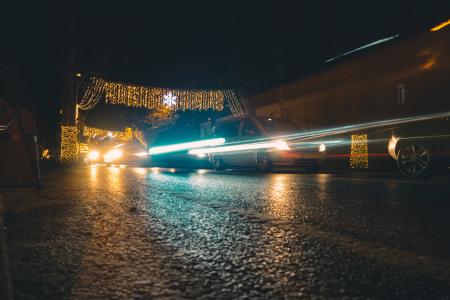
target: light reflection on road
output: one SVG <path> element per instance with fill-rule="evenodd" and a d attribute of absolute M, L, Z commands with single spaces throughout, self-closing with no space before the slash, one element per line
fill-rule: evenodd
<path fill-rule="evenodd" d="M 290 185 L 293 178 L 283 174 L 277 174 L 272 176 L 271 180 L 268 187 L 269 192 L 267 201 L 268 207 L 268 213 L 273 216 L 279 218 L 286 219 L 290 219 L 294 217 L 294 212 L 293 208 L 295 199 L 289 196 Z"/>

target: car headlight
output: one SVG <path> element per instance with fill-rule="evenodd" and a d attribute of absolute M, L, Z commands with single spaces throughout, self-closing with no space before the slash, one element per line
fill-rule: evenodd
<path fill-rule="evenodd" d="M 388 147 L 388 151 L 391 157 L 397 160 L 397 154 L 395 150 L 396 150 L 396 145 L 399 139 L 399 138 L 392 135 L 391 139 L 389 140 Z"/>
<path fill-rule="evenodd" d="M 89 152 L 87 156 L 87 159 L 91 161 L 95 161 L 99 159 L 100 155 L 99 151 L 93 150 Z"/>
<path fill-rule="evenodd" d="M 322 142 L 319 146 L 319 152 L 325 152 L 326 150 L 326 145 L 323 143 Z"/>
<path fill-rule="evenodd" d="M 287 142 L 283 141 L 277 141 L 276 140 L 275 145 L 278 150 L 291 150 L 291 149 L 288 144 Z"/>
<path fill-rule="evenodd" d="M 104 155 L 104 158 L 105 162 L 112 162 L 118 159 L 123 156 L 123 151 L 119 149 L 115 149 L 111 150 Z"/>

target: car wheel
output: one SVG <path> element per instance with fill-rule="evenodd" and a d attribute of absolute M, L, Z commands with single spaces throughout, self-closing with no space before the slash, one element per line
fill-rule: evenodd
<path fill-rule="evenodd" d="M 401 146 L 398 152 L 397 157 L 397 164 L 400 171 L 404 176 L 412 178 L 425 178 L 431 176 L 431 157 L 428 148 L 422 145 L 418 144 L 407 144 Z"/>
<path fill-rule="evenodd" d="M 256 167 L 257 171 L 262 172 L 266 172 L 271 170 L 273 166 L 272 165 L 272 161 L 271 163 L 270 156 L 266 153 L 259 153 L 257 154 Z"/>
<path fill-rule="evenodd" d="M 218 159 L 214 159 L 213 161 L 213 165 L 214 169 L 220 171 L 220 170 L 224 170 L 225 168 L 224 169 L 224 164 L 222 160 Z"/>

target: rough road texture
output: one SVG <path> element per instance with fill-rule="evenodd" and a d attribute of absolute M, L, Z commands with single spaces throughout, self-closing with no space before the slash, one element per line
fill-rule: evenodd
<path fill-rule="evenodd" d="M 237 173 L 175 173 L 133 168 L 99 168 L 71 169 L 49 173 L 44 180 L 48 183 L 40 196 L 30 189 L 2 190 L 6 205 L 5 219 L 9 262 L 15 299 L 144 299 L 307 298 L 354 297 L 385 298 L 450 298 L 450 230 L 449 212 L 450 186 L 444 182 L 428 183 L 406 182 L 402 179 L 352 178 L 324 175 L 289 174 L 249 175 Z"/>

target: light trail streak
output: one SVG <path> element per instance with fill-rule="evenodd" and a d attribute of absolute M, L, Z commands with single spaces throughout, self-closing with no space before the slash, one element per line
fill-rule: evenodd
<path fill-rule="evenodd" d="M 218 147 L 205 148 L 195 149 L 189 150 L 188 154 L 197 155 L 202 155 L 214 153 L 234 152 L 238 151 L 242 151 L 262 149 L 271 149 L 286 150 L 290 150 L 290 149 L 286 142 L 282 141 L 272 141 L 274 142 L 258 143 L 249 143 L 245 144 L 233 145 Z"/>
<path fill-rule="evenodd" d="M 167 153 L 180 151 L 187 150 L 204 147 L 213 146 L 217 146 L 225 143 L 225 139 L 223 138 L 215 138 L 217 139 L 212 139 L 196 141 L 170 145 L 165 146 L 153 147 L 149 149 L 149 155 L 151 155 Z"/>
<path fill-rule="evenodd" d="M 383 38 L 367 44 L 360 47 L 347 52 L 339 55 L 333 58 L 326 60 L 327 63 L 331 62 L 335 60 L 353 53 L 356 52 L 360 51 L 367 48 L 372 47 L 379 44 L 385 43 L 398 37 L 399 37 L 399 34 L 388 37 L 384 38 Z"/>
<path fill-rule="evenodd" d="M 309 138 L 314 138 L 339 134 L 353 131 L 364 130 L 380 127 L 398 125 L 416 122 L 436 119 L 448 117 L 450 116 L 450 112 L 443 112 L 445 113 L 430 114 L 419 116 L 400 118 L 378 121 L 342 126 L 328 129 L 324 129 L 303 133 L 282 136 L 278 136 L 277 138 L 286 139 Z"/>
<path fill-rule="evenodd" d="M 450 116 L 450 112 L 444 112 L 442 113 L 430 114 L 419 116 L 408 117 L 392 119 L 362 123 L 331 128 L 299 133 L 263 138 L 254 140 L 250 143 L 247 141 L 234 142 L 228 143 L 220 147 L 214 147 L 198 149 L 189 151 L 189 154 L 198 155 L 212 153 L 238 151 L 271 148 L 277 148 L 269 145 L 274 142 L 274 140 L 290 142 L 290 145 L 298 145 L 301 141 L 336 135 L 348 132 L 366 130 L 381 127 L 391 126 L 430 120 L 448 117 Z M 319 144 L 324 142 L 322 140 Z"/>
<path fill-rule="evenodd" d="M 450 25 L 450 19 L 446 21 L 441 23 L 434 27 L 429 30 L 433 32 L 436 31 L 437 31 L 449 25 Z"/>

